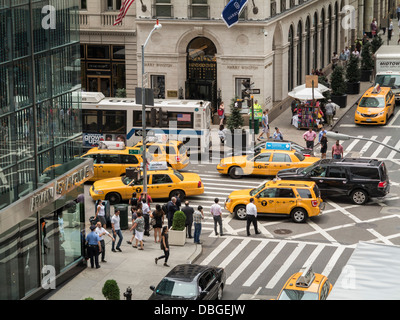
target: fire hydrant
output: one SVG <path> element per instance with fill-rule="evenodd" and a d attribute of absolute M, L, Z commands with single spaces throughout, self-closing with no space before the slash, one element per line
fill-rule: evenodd
<path fill-rule="evenodd" d="M 130 287 L 129 287 L 125 290 L 127 291 L 123 293 L 124 296 L 126 300 L 132 300 L 132 291 Z"/>

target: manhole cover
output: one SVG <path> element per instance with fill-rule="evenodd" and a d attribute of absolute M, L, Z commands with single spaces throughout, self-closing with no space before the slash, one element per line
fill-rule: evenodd
<path fill-rule="evenodd" d="M 273 232 L 280 235 L 282 235 L 288 234 L 292 233 L 292 231 L 287 229 L 278 229 Z"/>

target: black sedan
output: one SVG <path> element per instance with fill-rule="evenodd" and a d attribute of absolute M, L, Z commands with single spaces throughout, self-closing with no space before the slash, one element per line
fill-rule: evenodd
<path fill-rule="evenodd" d="M 156 287 L 150 285 L 150 288 L 153 292 L 149 299 L 150 300 L 221 300 L 223 295 L 223 291 L 226 279 L 226 275 L 223 268 L 191 264 L 182 264 L 175 267 L 164 277 Z"/>
<path fill-rule="evenodd" d="M 256 144 L 254 148 L 252 147 L 242 150 L 234 150 L 230 152 L 228 152 L 227 157 L 233 156 L 248 155 L 250 154 L 259 153 L 261 149 L 265 149 L 266 147 L 266 142 L 276 142 L 291 143 L 291 148 L 299 152 L 305 156 L 312 156 L 312 150 L 302 146 L 292 141 L 284 140 L 280 141 L 270 140 L 265 140 L 264 142 L 260 142 Z"/>

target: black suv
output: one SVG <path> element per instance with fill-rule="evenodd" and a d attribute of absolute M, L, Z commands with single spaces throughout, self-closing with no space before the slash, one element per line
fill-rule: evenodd
<path fill-rule="evenodd" d="M 383 197 L 389 193 L 390 185 L 385 163 L 375 159 L 362 159 L 347 158 L 343 159 L 323 159 L 306 168 L 290 169 L 280 170 L 276 176 L 284 180 L 296 180 L 315 181 L 324 197 L 333 196 L 349 196 L 353 203 L 361 205 L 365 204 L 370 197 Z"/>

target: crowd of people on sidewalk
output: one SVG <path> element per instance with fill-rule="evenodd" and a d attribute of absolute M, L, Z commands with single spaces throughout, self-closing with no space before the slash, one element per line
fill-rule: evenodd
<path fill-rule="evenodd" d="M 164 266 L 169 267 L 168 262 L 170 254 L 170 248 L 168 238 L 168 234 L 173 222 L 173 217 L 176 212 L 181 210 L 185 214 L 186 218 L 185 224 L 186 230 L 186 237 L 190 239 L 194 239 L 194 243 L 201 244 L 200 237 L 204 216 L 203 207 L 199 205 L 196 210 L 191 206 L 189 201 L 185 201 L 184 205 L 181 209 L 181 201 L 179 193 L 173 197 L 164 205 L 156 204 L 154 210 L 152 210 L 152 198 L 148 195 L 142 194 L 138 197 L 135 191 L 129 201 L 132 225 L 129 230 L 132 234 L 132 238 L 126 242 L 134 248 L 140 250 L 144 250 L 144 236 L 150 236 L 150 231 L 154 232 L 154 242 L 160 244 L 160 248 L 163 252 L 163 255 L 155 258 L 156 265 L 159 259 L 164 259 Z M 105 257 L 106 251 L 104 236 L 108 236 L 112 240 L 111 249 L 112 252 L 122 252 L 121 246 L 123 241 L 123 236 L 120 225 L 120 210 L 116 209 L 111 219 L 111 231 L 107 231 L 105 212 L 105 203 L 99 200 L 96 204 L 95 217 L 91 220 L 90 231 L 86 237 L 86 248 L 87 258 L 90 262 L 91 268 L 100 268 L 100 256 L 102 263 L 106 263 Z M 211 213 L 214 219 L 216 225 L 220 223 L 220 232 L 223 236 L 222 227 L 222 210 L 217 201 L 215 206 L 211 209 Z M 192 237 L 192 230 L 194 226 L 194 232 Z"/>

